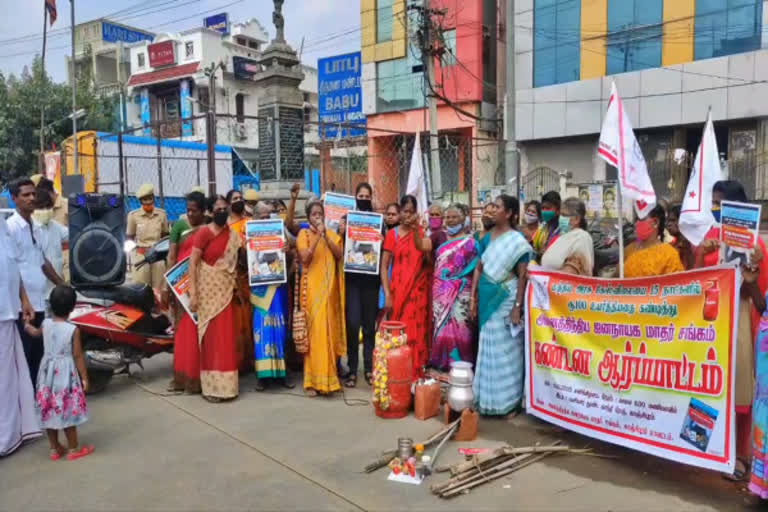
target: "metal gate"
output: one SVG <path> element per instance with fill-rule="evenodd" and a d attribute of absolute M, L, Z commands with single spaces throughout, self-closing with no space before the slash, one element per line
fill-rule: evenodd
<path fill-rule="evenodd" d="M 542 195 L 552 190 L 560 192 L 560 174 L 555 170 L 548 167 L 538 167 L 528 172 L 523 178 L 522 188 L 525 200 L 528 201 L 535 199 L 540 200 Z"/>

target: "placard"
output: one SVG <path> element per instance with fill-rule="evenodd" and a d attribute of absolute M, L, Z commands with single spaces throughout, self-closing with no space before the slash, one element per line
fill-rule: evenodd
<path fill-rule="evenodd" d="M 324 210 L 326 227 L 335 232 L 337 231 L 341 218 L 346 215 L 350 211 L 356 209 L 356 199 L 352 196 L 330 192 L 326 192 L 324 196 Z"/>
<path fill-rule="evenodd" d="M 745 254 L 750 253 L 754 248 L 758 238 L 761 212 L 761 206 L 747 203 L 721 201 L 721 240 L 733 252 Z M 727 262 L 732 258 L 726 258 Z"/>
<path fill-rule="evenodd" d="M 383 215 L 376 213 L 350 211 L 347 215 L 346 239 L 344 247 L 344 271 L 348 272 L 378 275 L 381 250 L 381 234 L 383 222 Z"/>
<path fill-rule="evenodd" d="M 190 258 L 188 257 L 179 262 L 165 273 L 165 278 L 174 294 L 177 299 L 196 325 L 198 321 L 196 314 L 190 311 L 189 306 L 190 301 L 189 292 L 190 279 L 189 276 L 189 266 Z"/>
<path fill-rule="evenodd" d="M 285 243 L 283 219 L 270 219 L 268 220 L 251 220 L 246 223 L 246 237 L 247 259 L 250 286 L 260 286 L 285 283 L 287 281 L 286 262 L 284 249 Z"/>
<path fill-rule="evenodd" d="M 527 291 L 526 391 L 527 411 L 535 416 L 581 434 L 686 464 L 731 473 L 735 463 L 735 347 L 739 302 L 740 274 L 734 264 L 651 278 L 611 280 L 575 276 L 529 268 L 530 279 Z"/>

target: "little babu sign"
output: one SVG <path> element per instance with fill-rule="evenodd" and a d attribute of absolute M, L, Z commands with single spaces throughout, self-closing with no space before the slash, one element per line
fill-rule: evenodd
<path fill-rule="evenodd" d="M 150 67 L 158 67 L 176 64 L 175 41 L 164 41 L 158 43 L 152 44 L 148 46 L 149 60 Z"/>

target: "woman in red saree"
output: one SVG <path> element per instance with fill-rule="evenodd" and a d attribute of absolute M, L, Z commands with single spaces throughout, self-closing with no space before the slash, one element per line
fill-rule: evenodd
<path fill-rule="evenodd" d="M 757 336 L 760 317 L 765 307 L 765 296 L 768 289 L 768 262 L 765 258 L 766 250 L 762 240 L 758 237 L 756 246 L 748 264 L 741 267 L 745 280 L 742 285 L 739 307 L 738 330 L 736 340 L 736 374 L 735 381 L 736 425 L 736 468 L 731 478 L 737 480 L 746 479 L 752 452 L 752 407 L 755 383 L 755 359 L 754 342 Z M 748 202 L 743 186 L 739 182 L 732 180 L 715 182 L 712 195 L 713 199 L 712 211 L 717 224 L 709 231 L 696 251 L 696 268 L 718 265 L 720 250 L 720 230 L 719 226 L 721 201 Z M 751 279 L 745 279 L 749 273 Z"/>
<path fill-rule="evenodd" d="M 429 289 L 429 279 L 428 266 L 425 260 L 433 248 L 430 238 L 425 238 L 418 219 L 416 198 L 411 195 L 405 195 L 401 200 L 401 225 L 388 231 L 384 240 L 380 274 L 385 298 L 385 309 L 389 312 L 389 320 L 404 322 L 408 344 L 413 350 L 414 377 L 421 377 L 429 355 L 430 320 L 428 303 Z M 391 261 L 391 277 L 387 272 Z"/>
<path fill-rule="evenodd" d="M 173 359 L 174 375 L 169 387 L 169 391 L 182 391 L 192 394 L 200 393 L 200 357 L 197 326 L 182 306 L 176 300 L 177 306 L 175 310 L 177 322 L 174 332 L 174 354 Z M 172 268 L 177 262 L 182 261 L 191 255 L 197 230 L 204 223 L 205 201 L 205 195 L 199 192 L 192 192 L 187 197 L 187 210 L 186 220 L 180 219 L 174 223 L 170 233 L 170 247 L 167 268 Z"/>
<path fill-rule="evenodd" d="M 196 313 L 198 318 L 198 338 L 200 345 L 200 371 L 201 388 L 204 398 L 214 403 L 238 397 L 238 363 L 235 345 L 235 314 L 232 302 L 238 254 L 241 245 L 240 236 L 227 225 L 228 205 L 225 197 L 217 196 L 212 206 L 214 223 L 200 229 L 196 235 L 190 261 L 190 310 Z"/>

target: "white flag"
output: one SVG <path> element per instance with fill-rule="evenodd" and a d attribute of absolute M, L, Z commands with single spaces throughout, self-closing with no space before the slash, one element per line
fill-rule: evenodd
<path fill-rule="evenodd" d="M 426 182 L 426 176 L 424 170 L 420 142 L 420 135 L 417 131 L 414 145 L 407 184 L 406 193 L 412 195 L 417 199 L 419 214 L 425 214 L 428 210 L 428 204 Z"/>
<path fill-rule="evenodd" d="M 617 168 L 620 187 L 623 197 L 632 202 L 639 217 L 644 218 L 654 207 L 656 203 L 656 197 L 643 154 L 634 134 L 632 126 L 617 91 L 615 83 L 613 83 L 608 108 L 601 131 L 598 150 L 599 157 Z"/>
<path fill-rule="evenodd" d="M 717 144 L 710 111 L 708 115 L 703 135 L 696 157 L 683 201 L 679 221 L 679 227 L 682 234 L 694 245 L 700 245 L 706 234 L 715 222 L 712 212 L 712 190 L 715 183 L 721 179 L 721 169 Z"/>

